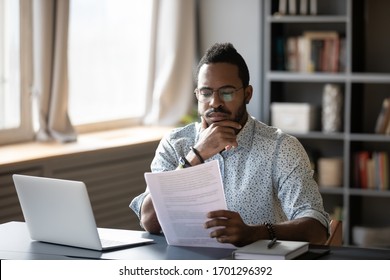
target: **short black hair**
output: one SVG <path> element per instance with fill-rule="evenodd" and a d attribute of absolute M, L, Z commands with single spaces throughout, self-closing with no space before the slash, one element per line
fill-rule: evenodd
<path fill-rule="evenodd" d="M 209 48 L 201 59 L 197 67 L 195 80 L 197 85 L 198 81 L 198 77 L 200 69 L 204 64 L 219 63 L 229 63 L 237 66 L 239 71 L 239 77 L 242 81 L 244 87 L 248 87 L 250 78 L 248 68 L 246 63 L 242 56 L 238 53 L 234 46 L 230 43 L 216 43 Z"/>

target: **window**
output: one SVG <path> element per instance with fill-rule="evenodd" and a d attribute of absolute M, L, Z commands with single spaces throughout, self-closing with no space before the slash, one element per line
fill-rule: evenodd
<path fill-rule="evenodd" d="M 9 0 L 0 0 L 0 144 L 32 139 L 33 135 L 29 103 L 29 90 L 27 82 L 23 75 L 26 75 L 21 70 L 26 64 L 27 57 L 25 54 L 26 49 L 20 47 L 24 44 L 28 48 L 28 43 L 21 34 L 25 34 L 29 25 L 28 22 L 29 17 L 20 14 L 22 10 L 21 5 L 19 1 Z M 24 80 L 24 84 L 20 81 Z"/>
<path fill-rule="evenodd" d="M 20 124 L 20 107 L 18 105 L 20 98 L 20 89 L 19 52 L 19 32 L 12 32 L 19 29 L 19 24 L 18 1 L 1 1 L 0 11 L 2 11 L 2 15 L 0 17 L 1 24 L 0 25 L 0 41 L 0 71 L 1 75 L 0 84 L 0 104 L 1 108 L 0 129 L 4 129 L 17 128 Z"/>
<path fill-rule="evenodd" d="M 69 114 L 73 124 L 77 126 L 78 132 L 112 128 L 139 123 L 146 110 L 146 98 L 150 48 L 152 37 L 153 0 L 78 0 L 70 1 L 69 30 L 68 50 L 69 96 Z M 4 144 L 32 140 L 34 136 L 33 119 L 36 125 L 37 114 L 32 114 L 32 100 L 31 96 L 32 72 L 32 5 L 32 1 L 0 0 L 0 144 Z"/>
<path fill-rule="evenodd" d="M 151 37 L 152 15 L 152 1 L 139 0 L 135 1 L 121 0 L 80 0 L 71 1 L 69 27 L 69 47 L 68 51 L 69 67 L 69 112 L 73 125 L 78 126 L 79 130 L 83 128 L 88 130 L 112 124 L 116 126 L 125 123 L 138 120 L 142 117 L 145 111 L 147 83 L 147 76 L 149 64 L 149 49 Z"/>

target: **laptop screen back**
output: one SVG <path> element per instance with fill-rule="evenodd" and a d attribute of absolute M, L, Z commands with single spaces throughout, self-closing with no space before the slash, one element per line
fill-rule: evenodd
<path fill-rule="evenodd" d="M 32 239 L 35 240 L 72 246 L 101 250 L 101 245 L 95 221 L 86 187 L 84 182 L 20 175 L 15 174 L 13 177 L 16 189 L 24 216 L 27 225 Z"/>

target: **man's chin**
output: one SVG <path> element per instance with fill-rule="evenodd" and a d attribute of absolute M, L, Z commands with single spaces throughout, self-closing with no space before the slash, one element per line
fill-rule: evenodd
<path fill-rule="evenodd" d="M 229 120 L 229 119 L 222 117 L 211 117 L 207 119 L 207 122 L 210 124 L 219 122 Z"/>

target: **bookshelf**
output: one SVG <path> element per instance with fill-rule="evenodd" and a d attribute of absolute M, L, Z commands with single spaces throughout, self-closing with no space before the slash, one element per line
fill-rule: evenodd
<path fill-rule="evenodd" d="M 323 89 L 326 84 L 336 84 L 341 90 L 343 99 L 341 116 L 342 126 L 337 132 L 323 132 L 321 123 L 318 124 L 315 130 L 304 133 L 290 133 L 299 139 L 312 158 L 315 168 L 319 157 L 338 157 L 343 159 L 343 173 L 342 185 L 338 187 L 320 187 L 326 210 L 330 213 L 342 211 L 344 245 L 356 245 L 353 234 L 353 227 L 358 226 L 377 228 L 390 227 L 390 190 L 364 189 L 356 184 L 354 174 L 354 155 L 360 151 L 376 152 L 381 150 L 390 156 L 390 135 L 375 134 L 375 124 L 384 99 L 390 95 L 390 37 L 383 35 L 390 22 L 388 15 L 390 8 L 390 0 L 317 0 L 317 9 L 315 14 L 300 14 L 298 6 L 294 15 L 279 13 L 279 0 L 266 0 L 264 6 L 264 30 L 263 50 L 264 64 L 262 117 L 265 122 L 271 124 L 271 104 L 275 102 L 309 103 L 317 107 L 321 115 Z M 343 41 L 340 58 L 343 64 L 336 71 L 316 71 L 288 70 L 285 43 L 289 37 L 298 37 L 308 31 L 323 32 L 328 31 L 337 32 Z"/>

